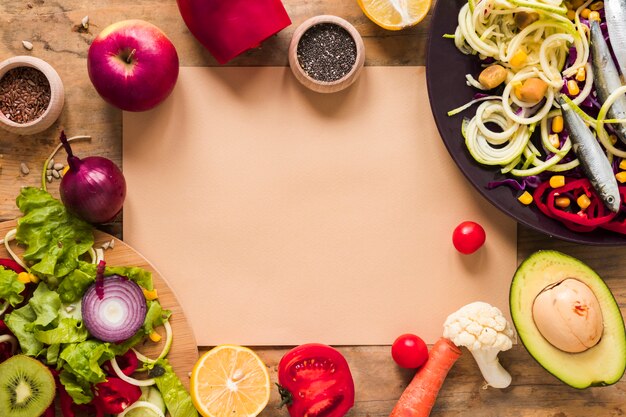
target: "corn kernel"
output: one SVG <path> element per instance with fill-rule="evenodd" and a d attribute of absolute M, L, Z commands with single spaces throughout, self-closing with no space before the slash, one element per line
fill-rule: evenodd
<path fill-rule="evenodd" d="M 567 83 L 568 93 L 569 91 L 570 95 L 576 96 L 577 95 L 580 93 L 580 90 L 576 81 L 574 80 L 569 80 Z"/>
<path fill-rule="evenodd" d="M 589 20 L 592 21 L 597 21 L 599 22 L 601 20 L 599 12 L 595 11 L 592 11 L 589 15 Z"/>
<path fill-rule="evenodd" d="M 519 200 L 522 204 L 527 205 L 531 204 L 533 202 L 533 198 L 531 194 L 527 191 L 524 191 L 518 198 L 518 202 Z"/>
<path fill-rule="evenodd" d="M 552 128 L 552 132 L 556 133 L 560 133 L 563 131 L 564 121 L 562 116 L 558 115 L 552 119 L 552 123 L 551 126 Z"/>
<path fill-rule="evenodd" d="M 31 282 L 37 284 L 35 283 L 39 283 L 40 280 L 39 277 L 33 274 L 29 274 Z"/>
<path fill-rule="evenodd" d="M 610 134 L 612 135 L 609 135 L 610 142 L 614 145 L 617 143 L 617 136 L 614 134 Z"/>
<path fill-rule="evenodd" d="M 593 11 L 598 11 L 604 8 L 604 4 L 603 1 L 599 1 L 592 3 L 589 8 Z"/>
<path fill-rule="evenodd" d="M 555 200 L 555 205 L 558 207 L 562 208 L 566 208 L 570 206 L 571 202 L 569 198 L 567 197 L 557 197 Z"/>
<path fill-rule="evenodd" d="M 586 77 L 586 72 L 585 67 L 582 67 L 577 70 L 577 72 L 575 78 L 577 81 L 581 82 L 585 81 Z"/>
<path fill-rule="evenodd" d="M 66 165 L 63 169 L 61 175 L 62 176 L 64 176 L 66 174 L 70 167 L 68 166 L 70 165 Z"/>
<path fill-rule="evenodd" d="M 591 10 L 588 8 L 586 8 L 581 11 L 580 16 L 585 19 L 589 19 L 589 14 L 590 16 Z"/>
<path fill-rule="evenodd" d="M 622 183 L 626 182 L 626 171 L 621 171 L 615 175 L 616 179 L 621 183 Z"/>
<path fill-rule="evenodd" d="M 525 64 L 528 57 L 526 53 L 526 52 L 521 49 L 518 49 L 509 62 L 512 67 L 520 67 L 524 65 Z"/>
<path fill-rule="evenodd" d="M 591 203 L 590 199 L 589 198 L 586 194 L 582 194 L 582 195 L 578 197 L 576 201 L 578 205 L 581 209 L 586 209 Z"/>
<path fill-rule="evenodd" d="M 149 336 L 150 340 L 151 340 L 156 343 L 160 341 L 161 339 L 161 337 L 157 332 L 153 331 Z"/>
<path fill-rule="evenodd" d="M 566 14 L 567 18 L 572 21 L 574 21 L 575 17 L 575 11 L 570 9 L 569 9 Z"/>
<path fill-rule="evenodd" d="M 549 183 L 552 188 L 556 188 L 561 187 L 565 185 L 565 177 L 561 175 L 555 175 L 550 178 Z"/>
<path fill-rule="evenodd" d="M 624 170 L 626 170 L 626 159 L 624 159 L 620 162 L 619 167 L 619 169 Z"/>
<path fill-rule="evenodd" d="M 577 9 L 584 4 L 584 0 L 572 0 L 571 5 L 573 9 Z"/>
<path fill-rule="evenodd" d="M 22 283 L 27 284 L 31 282 L 30 274 L 26 272 L 20 272 L 17 277 L 18 281 Z"/>
<path fill-rule="evenodd" d="M 549 142 L 553 147 L 558 149 L 560 146 L 560 140 L 558 134 L 550 134 L 548 137 Z"/>
<path fill-rule="evenodd" d="M 146 299 L 147 300 L 154 300 L 158 298 L 158 294 L 156 289 L 151 290 L 147 290 L 144 288 L 142 288 L 144 296 Z"/>

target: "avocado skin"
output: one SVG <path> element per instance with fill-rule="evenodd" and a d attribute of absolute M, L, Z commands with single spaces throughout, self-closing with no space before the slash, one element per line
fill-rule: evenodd
<path fill-rule="evenodd" d="M 512 279 L 509 296 L 510 313 L 521 342 L 532 357 L 547 371 L 567 385 L 577 389 L 606 386 L 614 384 L 620 380 L 626 371 L 626 333 L 624 327 L 624 321 L 614 296 L 600 276 L 588 266 L 576 258 L 557 251 L 549 250 L 541 250 L 532 254 L 520 264 Z M 576 278 L 589 286 L 598 299 L 603 314 L 604 324 L 603 336 L 597 345 L 584 352 L 576 354 L 562 351 L 554 347 L 541 336 L 532 317 L 532 301 L 548 285 L 564 280 L 566 278 Z M 590 375 L 599 370 L 606 372 L 601 375 Z M 546 274 L 547 267 L 552 274 Z M 589 372 L 588 377 L 584 373 Z"/>

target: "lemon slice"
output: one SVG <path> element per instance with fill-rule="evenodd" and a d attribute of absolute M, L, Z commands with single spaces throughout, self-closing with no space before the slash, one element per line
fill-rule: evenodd
<path fill-rule="evenodd" d="M 242 346 L 226 345 L 220 345 L 207 352 L 198 360 L 193 369 L 190 382 L 190 393 L 195 407 L 205 417 L 253 417 L 259 414 L 267 405 L 270 395 L 270 383 L 269 374 L 266 366 L 258 356 L 251 350 Z"/>
<path fill-rule="evenodd" d="M 431 4 L 431 0 L 357 0 L 360 7 L 366 16 L 372 21 L 383 28 L 389 30 L 400 30 L 407 27 L 413 26 L 422 21 L 429 11 Z"/>

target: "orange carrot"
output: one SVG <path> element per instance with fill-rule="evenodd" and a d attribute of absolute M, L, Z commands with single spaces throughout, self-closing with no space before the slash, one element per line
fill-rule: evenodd
<path fill-rule="evenodd" d="M 389 417 L 428 417 L 435 403 L 437 395 L 449 371 L 461 354 L 461 350 L 452 342 L 444 338 L 440 338 L 434 345 L 429 353 L 429 358 L 425 365 L 420 368 L 410 383 L 405 389 L 391 413 Z"/>

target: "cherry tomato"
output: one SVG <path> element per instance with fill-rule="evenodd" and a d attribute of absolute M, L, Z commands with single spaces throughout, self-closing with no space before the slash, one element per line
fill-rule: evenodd
<path fill-rule="evenodd" d="M 454 230 L 452 238 L 455 248 L 460 252 L 464 254 L 471 254 L 478 250 L 484 243 L 486 239 L 485 231 L 480 224 L 470 221 L 464 221 L 457 226 Z"/>
<path fill-rule="evenodd" d="M 287 352 L 280 361 L 278 369 L 279 391 L 283 400 L 283 404 L 287 404 L 290 417 L 342 417 L 354 406 L 354 385 L 352 376 L 347 362 L 340 352 L 329 346 L 321 344 L 303 344 Z"/>
<path fill-rule="evenodd" d="M 427 361 L 429 356 L 428 352 L 428 348 L 425 342 L 419 337 L 413 334 L 403 334 L 396 339 L 393 344 L 391 349 L 391 353 L 394 360 L 400 367 L 411 369 L 420 367 Z"/>

